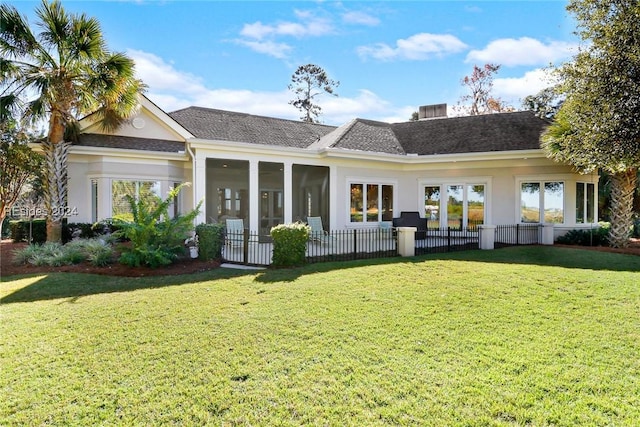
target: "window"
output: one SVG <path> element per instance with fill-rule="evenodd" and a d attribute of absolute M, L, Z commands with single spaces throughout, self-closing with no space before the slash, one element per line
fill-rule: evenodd
<path fill-rule="evenodd" d="M 356 183 L 350 184 L 350 221 L 353 223 L 372 222 L 389 221 L 393 218 L 393 186 L 384 184 Z"/>
<path fill-rule="evenodd" d="M 205 214 L 208 221 L 224 223 L 226 219 L 232 218 L 249 219 L 249 160 L 216 159 L 208 158 L 206 162 L 206 183 Z"/>
<path fill-rule="evenodd" d="M 448 227 L 461 228 L 463 225 L 463 208 L 464 204 L 463 185 L 451 185 L 447 187 L 447 221 Z"/>
<path fill-rule="evenodd" d="M 144 181 L 122 180 L 112 180 L 112 216 L 117 217 L 131 218 L 131 207 L 127 196 L 131 196 L 136 202 L 142 199 L 148 199 L 152 200 L 160 196 L 160 181 Z"/>
<path fill-rule="evenodd" d="M 98 221 L 98 179 L 90 179 L 91 191 L 91 214 L 92 222 L 94 223 Z"/>
<path fill-rule="evenodd" d="M 330 200 L 329 195 L 329 168 L 324 166 L 316 166 L 297 164 L 293 164 L 292 169 L 292 219 L 295 221 L 307 222 L 307 218 L 311 216 L 320 216 L 326 229 L 330 229 L 331 225 L 329 221 L 329 204 Z"/>
<path fill-rule="evenodd" d="M 427 220 L 429 228 L 439 228 L 440 212 L 440 186 L 426 186 L 424 190 L 425 217 Z"/>
<path fill-rule="evenodd" d="M 472 228 L 484 223 L 485 213 L 485 201 L 484 203 L 485 188 L 484 184 L 454 184 L 450 185 L 439 185 L 435 186 L 429 185 L 424 187 L 424 202 L 425 216 L 429 228 L 451 227 L 459 229 L 466 227 Z M 446 199 L 441 200 L 441 194 L 446 194 Z M 443 187 L 446 193 L 442 193 Z"/>
<path fill-rule="evenodd" d="M 579 182 L 576 185 L 576 223 L 593 223 L 595 219 L 595 184 Z"/>
<path fill-rule="evenodd" d="M 268 235 L 272 227 L 284 223 L 284 165 L 281 163 L 259 162 L 259 178 L 260 200 L 259 204 L 260 220 L 260 235 Z"/>
<path fill-rule="evenodd" d="M 564 223 L 564 182 L 523 182 L 521 185 L 521 199 L 520 220 L 524 223 L 537 223 L 541 222 L 550 223 Z M 541 216 L 542 212 L 544 216 Z"/>
<path fill-rule="evenodd" d="M 467 197 L 466 201 L 467 213 L 467 227 L 474 228 L 480 225 L 484 224 L 484 219 L 485 203 L 484 201 L 485 185 L 468 185 L 467 190 Z"/>

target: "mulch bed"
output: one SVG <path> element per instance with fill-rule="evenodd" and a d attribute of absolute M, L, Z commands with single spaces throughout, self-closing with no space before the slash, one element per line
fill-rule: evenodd
<path fill-rule="evenodd" d="M 28 244 L 24 243 L 14 243 L 9 240 L 3 240 L 0 244 L 0 276 L 7 276 L 19 274 L 62 272 L 84 273 L 131 277 L 158 276 L 176 275 L 200 272 L 218 268 L 220 264 L 218 261 L 204 261 L 188 258 L 180 259 L 173 264 L 168 266 L 155 268 L 143 267 L 130 267 L 116 262 L 104 267 L 96 267 L 87 262 L 78 264 L 58 267 L 26 265 L 17 265 L 13 263 L 13 251 L 23 248 Z"/>

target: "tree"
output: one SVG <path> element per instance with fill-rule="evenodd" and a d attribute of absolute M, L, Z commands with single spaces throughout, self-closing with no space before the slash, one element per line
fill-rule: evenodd
<path fill-rule="evenodd" d="M 587 42 L 586 47 L 577 54 L 572 62 L 563 65 L 559 70 L 562 80 L 560 88 L 566 99 L 556 117 L 554 122 L 543 135 L 542 142 L 550 156 L 573 165 L 579 170 L 587 172 L 600 169 L 609 175 L 611 184 L 611 206 L 609 244 L 615 247 L 627 247 L 629 234 L 632 224 L 633 196 L 638 184 L 637 177 L 640 164 L 640 28 L 637 18 L 640 14 L 640 3 L 635 0 L 572 0 L 566 8 L 576 16 L 580 37 Z"/>
<path fill-rule="evenodd" d="M 26 183 L 37 175 L 40 171 L 42 163 L 42 158 L 39 154 L 34 152 L 26 143 L 33 141 L 33 137 L 24 131 L 18 128 L 15 122 L 6 120 L 0 126 L 0 224 L 2 224 L 8 213 L 19 198 Z"/>
<path fill-rule="evenodd" d="M 475 115 L 488 114 L 509 111 L 513 111 L 513 108 L 509 106 L 499 98 L 492 96 L 493 82 L 494 75 L 499 71 L 502 65 L 490 64 L 485 64 L 482 68 L 475 65 L 470 76 L 466 76 L 461 80 L 461 84 L 469 89 L 470 93 L 461 97 L 458 104 L 458 110 L 462 111 L 469 115 Z"/>
<path fill-rule="evenodd" d="M 308 64 L 303 66 L 299 66 L 292 76 L 292 82 L 287 88 L 295 93 L 296 98 L 288 103 L 295 107 L 304 114 L 299 118 L 304 122 L 313 123 L 318 123 L 318 117 L 321 113 L 321 107 L 315 103 L 315 98 L 324 93 L 335 96 L 339 96 L 333 91 L 339 86 L 339 82 L 329 79 L 324 69 L 314 64 Z"/>
<path fill-rule="evenodd" d="M 0 5 L 0 119 L 5 120 L 11 117 L 18 117 L 31 124 L 44 120 L 48 120 L 48 132 L 43 148 L 46 160 L 44 171 L 45 208 L 47 212 L 47 241 L 61 241 L 61 223 L 67 209 L 66 204 L 67 155 L 70 142 L 68 137 L 77 127 L 78 119 L 87 114 L 93 114 L 98 124 L 106 130 L 114 130 L 135 112 L 138 106 L 138 95 L 144 88 L 142 82 L 135 78 L 133 61 L 122 53 L 113 53 L 108 50 L 98 21 L 83 14 L 68 14 L 57 0 L 51 1 L 43 0 L 36 12 L 40 33 L 36 35 L 29 27 L 26 18 L 19 14 L 15 7 L 5 4 Z"/>
<path fill-rule="evenodd" d="M 558 86 L 550 86 L 540 91 L 536 94 L 527 96 L 523 101 L 522 105 L 525 110 L 534 112 L 539 118 L 552 119 L 555 117 L 563 103 L 563 97 L 558 92 Z"/>

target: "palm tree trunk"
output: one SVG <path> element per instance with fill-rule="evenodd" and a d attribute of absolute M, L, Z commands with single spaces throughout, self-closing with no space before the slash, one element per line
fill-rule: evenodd
<path fill-rule="evenodd" d="M 62 238 L 62 220 L 66 214 L 67 188 L 67 160 L 69 143 L 65 142 L 53 143 L 47 140 L 43 145 L 46 166 L 45 173 L 45 178 L 43 183 L 45 208 L 47 212 L 46 224 L 47 238 L 47 242 L 61 242 Z"/>
<path fill-rule="evenodd" d="M 629 238 L 632 226 L 633 198 L 637 184 L 637 169 L 633 168 L 625 171 L 610 175 L 611 183 L 611 226 L 609 234 L 609 242 L 610 246 L 620 248 L 626 247 L 629 243 Z"/>

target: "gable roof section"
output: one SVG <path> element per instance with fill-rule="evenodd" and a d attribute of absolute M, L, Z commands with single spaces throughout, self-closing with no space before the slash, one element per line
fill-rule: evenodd
<path fill-rule="evenodd" d="M 472 153 L 540 149 L 539 139 L 542 132 L 550 122 L 539 118 L 529 111 L 437 119 L 392 124 L 391 127 L 406 153 L 422 155 Z"/>
<path fill-rule="evenodd" d="M 184 152 L 185 146 L 183 142 L 177 141 L 164 140 L 123 136 L 99 134 L 80 134 L 79 141 L 73 144 L 73 146 L 110 148 L 151 151 L 173 153 Z"/>
<path fill-rule="evenodd" d="M 81 132 L 93 134 L 112 134 L 122 136 L 158 139 L 167 140 L 184 141 L 194 136 L 190 133 L 174 120 L 166 113 L 144 95 L 140 93 L 139 98 L 139 109 L 137 113 L 123 124 L 114 132 L 105 132 L 96 122 L 97 116 L 95 113 L 88 115 L 80 120 L 80 124 Z"/>
<path fill-rule="evenodd" d="M 308 123 L 221 110 L 198 107 L 188 107 L 188 108 L 169 113 L 169 116 L 199 139 L 249 143 L 254 144 L 300 148 L 306 148 L 323 136 L 335 130 L 335 126 Z"/>
<path fill-rule="evenodd" d="M 362 119 L 358 119 L 353 122 L 351 127 L 343 133 L 339 139 L 331 146 L 334 148 L 357 150 L 372 152 L 394 154 L 407 154 L 394 132 L 392 126 L 386 123 Z"/>

